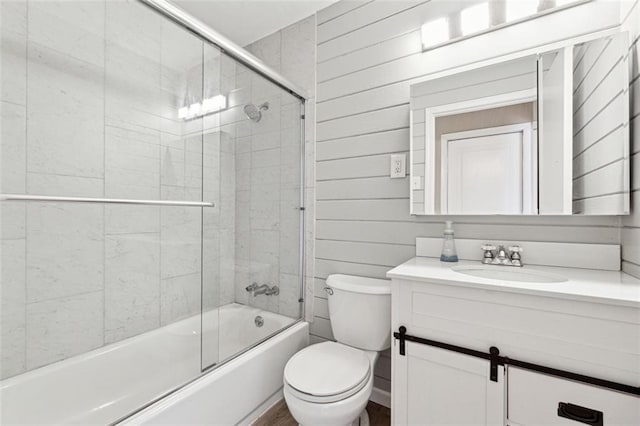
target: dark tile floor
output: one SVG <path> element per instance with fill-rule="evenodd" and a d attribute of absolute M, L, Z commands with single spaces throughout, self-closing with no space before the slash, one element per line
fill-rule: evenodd
<path fill-rule="evenodd" d="M 289 412 L 284 399 L 276 404 L 268 411 L 259 418 L 253 425 L 256 426 L 297 426 L 298 424 Z M 387 408 L 370 401 L 367 407 L 371 426 L 390 426 L 390 410 Z"/>

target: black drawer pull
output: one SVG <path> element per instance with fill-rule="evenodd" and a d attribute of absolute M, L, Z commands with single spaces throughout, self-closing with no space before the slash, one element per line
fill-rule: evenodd
<path fill-rule="evenodd" d="M 603 412 L 596 410 L 572 404 L 569 403 L 559 402 L 557 412 L 559 417 L 565 418 L 586 424 L 596 426 L 603 426 Z"/>

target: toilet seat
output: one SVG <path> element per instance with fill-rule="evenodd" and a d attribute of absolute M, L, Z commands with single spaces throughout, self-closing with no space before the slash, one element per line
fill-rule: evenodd
<path fill-rule="evenodd" d="M 353 395 L 365 387 L 368 382 L 372 377 L 371 368 L 371 361 L 365 352 L 336 342 L 325 342 L 310 346 L 298 352 L 290 359 L 285 368 L 284 375 L 284 384 L 295 397 L 305 401 L 321 403 L 329 403 L 343 400 Z"/>

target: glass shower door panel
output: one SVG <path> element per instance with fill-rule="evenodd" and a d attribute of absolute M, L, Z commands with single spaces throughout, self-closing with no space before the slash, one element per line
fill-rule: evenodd
<path fill-rule="evenodd" d="M 17 416 L 39 416 L 32 423 L 66 423 L 86 413 L 85 423 L 110 423 L 198 376 L 201 371 L 201 306 L 217 306 L 218 298 L 202 292 L 203 275 L 211 276 L 202 254 L 220 237 L 213 232 L 203 240 L 204 229 L 219 212 L 209 207 L 111 204 L 95 201 L 91 203 L 0 201 L 0 267 L 2 402 L 22 388 L 48 395 Z M 0 193 L 103 199 L 219 202 L 218 167 L 205 143 L 202 119 L 184 116 L 193 104 L 203 104 L 203 41 L 137 1 L 110 0 L 93 2 L 59 1 L 2 2 L 2 65 L 12 72 L 2 72 L 2 158 Z M 69 390 L 46 389 L 45 379 L 55 377 L 54 383 L 68 383 Z"/>
<path fill-rule="evenodd" d="M 204 266 L 217 270 L 220 280 L 203 280 L 203 294 L 218 292 L 217 315 L 205 306 L 203 317 L 203 369 L 234 357 L 293 323 L 301 317 L 301 246 L 301 216 L 302 172 L 301 168 L 302 126 L 302 106 L 300 100 L 258 74 L 223 54 L 215 63 L 205 62 L 205 92 L 209 80 L 220 83 L 217 89 L 228 98 L 227 109 L 205 121 L 205 134 L 217 142 L 220 177 L 219 221 L 210 227 L 219 236 L 216 247 L 219 256 L 204 254 L 205 264 L 210 261 L 216 266 Z M 217 328 L 217 333 L 207 334 L 207 328 Z M 205 218 L 205 240 L 208 231 Z"/>

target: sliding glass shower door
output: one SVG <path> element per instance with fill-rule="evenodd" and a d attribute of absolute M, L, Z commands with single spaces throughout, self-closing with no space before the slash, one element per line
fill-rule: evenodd
<path fill-rule="evenodd" d="M 302 252 L 303 101 L 142 2 L 133 0 L 71 1 L 1 0 L 1 34 L 0 247 L 0 400 L 3 423 L 114 423 L 274 334 L 301 318 Z"/>

